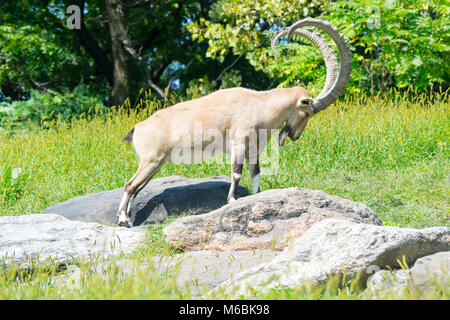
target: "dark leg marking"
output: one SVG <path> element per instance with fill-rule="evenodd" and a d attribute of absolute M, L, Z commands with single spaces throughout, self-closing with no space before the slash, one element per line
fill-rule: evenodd
<path fill-rule="evenodd" d="M 251 163 L 251 161 L 249 161 L 247 162 L 249 170 L 250 175 L 252 180 L 252 194 L 255 194 L 259 192 L 259 186 L 261 177 L 259 163 L 259 157 L 257 157 L 256 162 L 257 163 Z"/>

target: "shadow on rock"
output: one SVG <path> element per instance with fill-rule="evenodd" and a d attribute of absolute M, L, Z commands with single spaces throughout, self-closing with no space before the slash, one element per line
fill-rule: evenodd
<path fill-rule="evenodd" d="M 192 179 L 176 176 L 172 176 L 153 180 L 140 192 L 133 203 L 131 208 L 133 225 L 136 226 L 163 221 L 168 216 L 173 215 L 190 214 L 195 215 L 205 213 L 223 206 L 226 202 L 230 184 L 230 178 L 225 176 L 206 178 Z M 42 213 L 58 214 L 71 220 L 87 222 L 95 222 L 105 224 L 117 224 L 117 212 L 123 193 L 123 188 L 117 189 L 76 197 L 48 208 Z M 241 185 L 238 190 L 238 194 L 241 198 L 249 193 Z"/>

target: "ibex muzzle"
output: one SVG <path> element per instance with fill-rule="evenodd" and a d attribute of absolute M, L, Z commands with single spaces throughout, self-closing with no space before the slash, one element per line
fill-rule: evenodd
<path fill-rule="evenodd" d="M 351 74 L 351 55 L 348 45 L 341 34 L 327 22 L 313 19 L 305 19 L 281 30 L 272 39 L 273 50 L 277 53 L 275 45 L 280 36 L 296 34 L 311 40 L 322 52 L 327 70 L 325 85 L 319 96 L 313 99 L 305 89 L 300 87 L 280 88 L 267 91 L 256 91 L 243 88 L 224 89 L 200 98 L 180 103 L 165 109 L 159 110 L 146 120 L 135 125 L 124 139 L 128 142 L 132 141 L 139 159 L 139 167 L 134 176 L 126 183 L 125 190 L 118 212 L 119 216 L 119 226 L 132 227 L 130 208 L 133 200 L 165 162 L 174 162 L 178 150 L 189 151 L 194 155 L 188 157 L 194 163 L 206 160 L 195 155 L 196 150 L 203 152 L 209 147 L 211 141 L 205 141 L 205 131 L 212 133 L 223 145 L 222 151 L 230 156 L 232 169 L 231 175 L 232 181 L 228 196 L 229 203 L 235 200 L 237 187 L 242 175 L 243 162 L 247 161 L 253 185 L 253 193 L 259 192 L 260 171 L 258 154 L 264 149 L 271 134 L 260 137 L 256 132 L 263 131 L 270 133 L 281 128 L 278 139 L 279 146 L 284 146 L 287 137 L 296 141 L 301 135 L 309 119 L 314 115 L 334 103 L 343 92 Z M 329 35 L 337 45 L 340 57 L 340 68 L 333 49 L 320 34 L 304 28 L 309 26 L 318 28 Z M 249 137 L 256 134 L 256 148 L 251 148 Z"/>

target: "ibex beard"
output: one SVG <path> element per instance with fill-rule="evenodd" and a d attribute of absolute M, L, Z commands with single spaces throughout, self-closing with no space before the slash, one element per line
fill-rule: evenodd
<path fill-rule="evenodd" d="M 315 100 L 303 87 L 281 88 L 264 91 L 258 91 L 242 88 L 223 89 L 203 97 L 180 103 L 158 111 L 146 120 L 135 125 L 124 139 L 129 142 L 133 142 L 139 161 L 139 166 L 134 176 L 126 183 L 123 197 L 118 210 L 119 219 L 118 225 L 128 227 L 132 226 L 130 207 L 137 194 L 143 189 L 165 162 L 182 163 L 197 163 L 224 153 L 229 155 L 231 163 L 231 184 L 227 199 L 228 203 L 235 201 L 238 184 L 241 178 L 244 161 L 247 162 L 253 185 L 253 193 L 259 192 L 260 170 L 260 155 L 272 134 L 282 128 L 278 136 L 278 145 L 283 147 L 288 137 L 295 141 L 300 137 L 310 118 L 334 102 L 342 94 L 349 79 L 351 71 L 351 55 L 348 46 L 340 33 L 327 22 L 313 19 L 305 19 L 296 23 L 288 29 L 284 28 L 273 37 L 272 46 L 276 52 L 275 43 L 279 36 L 296 34 L 311 40 L 320 50 L 324 56 L 327 73 L 324 88 Z M 308 29 L 303 29 L 304 25 L 317 27 L 328 34 L 336 44 L 341 58 L 339 67 L 333 49 L 322 36 Z"/>

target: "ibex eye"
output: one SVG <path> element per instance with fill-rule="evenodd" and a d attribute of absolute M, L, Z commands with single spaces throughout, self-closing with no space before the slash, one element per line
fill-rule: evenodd
<path fill-rule="evenodd" d="M 312 99 L 302 99 L 301 101 L 301 105 L 311 105 L 312 103 Z"/>

